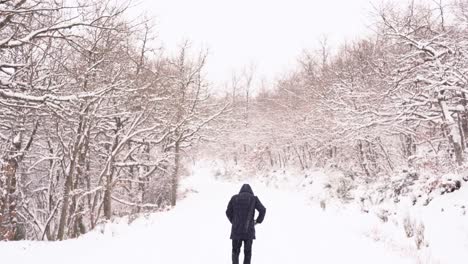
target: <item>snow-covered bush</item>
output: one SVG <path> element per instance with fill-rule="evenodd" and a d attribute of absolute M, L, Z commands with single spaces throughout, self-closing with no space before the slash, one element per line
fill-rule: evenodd
<path fill-rule="evenodd" d="M 408 216 L 406 216 L 403 220 L 403 226 L 406 236 L 409 238 L 413 237 L 415 232 L 415 227 L 414 223 L 410 217 Z"/>
<path fill-rule="evenodd" d="M 392 192 L 393 190 L 393 195 L 397 197 L 397 196 L 404 195 L 408 193 L 411 193 L 412 189 L 412 188 L 419 179 L 420 177 L 419 173 L 418 173 L 414 171 L 408 171 L 404 170 L 399 174 L 394 177 L 391 182 Z"/>
<path fill-rule="evenodd" d="M 384 222 L 388 222 L 389 218 L 389 216 L 390 212 L 388 210 L 384 209 L 379 209 L 381 210 L 377 210 L 375 214 L 378 218 Z"/>
<path fill-rule="evenodd" d="M 417 249 L 421 249 L 423 246 L 427 246 L 427 244 L 425 240 L 425 226 L 421 221 L 416 227 L 415 237 L 414 237 Z"/>
<path fill-rule="evenodd" d="M 343 202 L 348 202 L 354 199 L 353 195 L 353 191 L 356 187 L 354 182 L 352 178 L 347 174 L 338 170 L 330 170 L 323 172 L 327 175 L 314 184 L 320 183 L 320 186 L 315 186 L 323 189 L 322 197 L 323 196 L 330 198 L 336 198 Z"/>
<path fill-rule="evenodd" d="M 413 219 L 408 215 L 403 219 L 403 226 L 405 233 L 408 238 L 413 238 L 417 249 L 421 249 L 423 246 L 427 246 L 428 244 L 425 239 L 425 226 L 423 222 L 417 221 Z"/>
<path fill-rule="evenodd" d="M 321 201 L 320 199 L 320 207 L 323 209 L 321 210 L 326 210 L 326 201 L 322 199 Z"/>
<path fill-rule="evenodd" d="M 444 175 L 439 185 L 440 187 L 441 194 L 450 193 L 456 190 L 460 189 L 462 180 L 461 182 L 460 177 L 456 175 Z"/>
<path fill-rule="evenodd" d="M 353 199 L 351 193 L 352 188 L 353 190 L 353 185 L 351 180 L 343 178 L 339 178 L 335 184 L 336 184 L 335 190 L 338 198 L 344 201 L 348 201 Z"/>

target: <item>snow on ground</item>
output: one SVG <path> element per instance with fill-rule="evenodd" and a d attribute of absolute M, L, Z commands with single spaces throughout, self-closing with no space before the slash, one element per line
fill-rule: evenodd
<path fill-rule="evenodd" d="M 408 201 L 402 201 L 397 204 L 388 204 L 382 205 L 395 214 L 389 218 L 390 225 L 381 225 L 378 227 L 380 240 L 386 239 L 388 244 L 398 247 L 402 250 L 410 251 L 413 248 L 413 255 L 417 253 L 422 263 L 442 263 L 457 264 L 468 263 L 468 217 L 465 210 L 468 206 L 468 186 L 463 186 L 461 189 L 452 193 L 436 196 L 433 199 L 427 206 L 420 204 L 413 205 Z M 424 225 L 424 241 L 425 247 L 420 251 L 415 250 L 414 238 L 406 239 L 402 233 L 394 230 L 402 230 L 402 221 L 405 217 L 409 217 L 416 225 Z"/>
<path fill-rule="evenodd" d="M 433 200 L 429 206 L 420 210 L 419 214 L 419 219 L 424 222 L 427 230 L 427 238 L 433 256 L 441 260 L 441 263 L 468 263 L 468 217 L 466 214 L 466 209 L 468 206 L 468 186 L 464 186 L 460 191 L 440 196 Z"/>
<path fill-rule="evenodd" d="M 230 263 L 231 242 L 229 238 L 230 226 L 225 214 L 225 210 L 230 197 L 240 189 L 241 182 L 231 183 L 213 178 L 213 170 L 208 167 L 201 166 L 194 170 L 194 175 L 184 180 L 182 189 L 188 190 L 186 197 L 172 210 L 153 214 L 137 219 L 128 226 L 128 221 L 123 220 L 108 224 L 100 231 L 93 231 L 77 239 L 60 242 L 0 242 L 0 255 L 3 263 L 46 263 L 50 264 L 95 263 L 119 263 L 185 264 L 190 263 L 211 264 Z M 249 182 L 268 210 L 264 223 L 257 226 L 257 239 L 253 245 L 253 255 L 252 262 L 256 264 L 273 264 L 278 263 L 300 264 L 323 263 L 376 263 L 383 264 L 418 263 L 415 255 L 374 240 L 364 232 L 375 222 L 356 210 L 340 210 L 328 209 L 324 212 L 316 202 L 312 204 L 304 193 L 297 191 L 276 189 L 257 182 Z"/>

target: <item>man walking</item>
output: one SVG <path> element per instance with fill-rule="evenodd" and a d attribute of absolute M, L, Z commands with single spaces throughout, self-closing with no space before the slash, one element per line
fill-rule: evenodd
<path fill-rule="evenodd" d="M 266 208 L 262 204 L 257 196 L 255 196 L 249 184 L 244 184 L 238 194 L 233 196 L 229 202 L 226 212 L 228 218 L 232 225 L 230 238 L 232 239 L 232 264 L 239 264 L 239 257 L 242 244 L 244 242 L 244 264 L 251 264 L 252 244 L 255 237 L 255 224 L 262 223 L 266 212 Z M 256 220 L 254 220 L 255 209 L 259 212 L 259 214 Z"/>

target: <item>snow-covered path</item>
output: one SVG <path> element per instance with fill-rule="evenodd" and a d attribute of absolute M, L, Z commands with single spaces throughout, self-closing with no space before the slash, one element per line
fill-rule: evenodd
<path fill-rule="evenodd" d="M 183 264 L 193 263 L 198 264 L 215 264 L 230 263 L 230 245 L 229 235 L 230 227 L 224 213 L 227 203 L 232 195 L 237 192 L 241 185 L 215 181 L 201 173 L 185 183 L 189 186 L 193 186 L 194 190 L 171 211 L 153 215 L 148 219 L 138 219 L 129 226 L 121 224 L 108 225 L 104 234 L 96 232 L 86 235 L 79 239 L 53 243 L 37 242 L 20 242 L 0 243 L 0 255 L 3 260 L 13 260 L 4 263 L 46 263 L 50 264 L 61 263 L 109 263 L 118 264 L 122 263 Z M 344 214 L 332 213 L 324 213 L 321 209 L 310 206 L 300 193 L 276 190 L 256 184 L 252 184 L 254 190 L 267 208 L 266 218 L 263 224 L 257 226 L 257 240 L 254 241 L 252 263 L 259 264 L 364 263 L 383 264 L 414 263 L 414 260 L 402 257 L 359 233 Z"/>

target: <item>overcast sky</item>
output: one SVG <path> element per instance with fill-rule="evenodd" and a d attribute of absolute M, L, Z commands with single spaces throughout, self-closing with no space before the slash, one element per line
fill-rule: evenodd
<path fill-rule="evenodd" d="M 292 68 L 298 57 L 304 49 L 313 49 L 317 47 L 318 39 L 325 34 L 333 42 L 341 42 L 354 39 L 368 31 L 369 20 L 372 9 L 371 3 L 381 3 L 377 0 L 140 0 L 137 12 L 146 12 L 148 16 L 155 18 L 160 39 L 164 42 L 164 46 L 168 52 L 174 51 L 184 39 L 189 39 L 195 49 L 208 48 L 209 52 L 208 64 L 206 70 L 208 77 L 216 83 L 220 84 L 229 79 L 233 71 L 238 71 L 247 65 L 256 64 L 257 77 L 264 77 L 270 80 Z"/>

